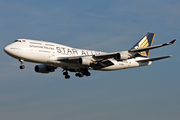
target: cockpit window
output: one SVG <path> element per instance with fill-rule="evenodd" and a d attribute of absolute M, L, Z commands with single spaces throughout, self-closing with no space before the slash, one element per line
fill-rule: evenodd
<path fill-rule="evenodd" d="M 16 40 L 13 42 L 21 42 L 21 40 Z"/>

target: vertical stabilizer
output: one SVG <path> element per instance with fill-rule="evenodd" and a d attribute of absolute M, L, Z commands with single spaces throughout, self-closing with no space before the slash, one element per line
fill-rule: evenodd
<path fill-rule="evenodd" d="M 152 46 L 155 34 L 153 33 L 148 33 L 138 41 L 131 49 L 138 49 L 147 47 Z M 147 51 L 138 52 L 139 55 L 145 57 L 147 57 L 148 59 L 150 52 L 150 50 L 145 50 Z"/>

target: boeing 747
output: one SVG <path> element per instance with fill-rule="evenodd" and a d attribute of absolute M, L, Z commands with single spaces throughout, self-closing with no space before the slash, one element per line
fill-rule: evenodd
<path fill-rule="evenodd" d="M 150 50 L 153 49 L 165 46 L 174 44 L 176 42 L 176 38 L 168 43 L 152 46 L 155 34 L 153 33 L 148 33 L 140 39 L 131 49 L 125 51 L 121 51 L 110 53 L 101 52 L 89 50 L 81 49 L 74 48 L 59 44 L 55 43 L 35 40 L 27 39 L 18 39 L 14 42 L 11 44 L 5 47 L 4 50 L 7 54 L 14 58 L 19 60 L 21 64 L 19 69 L 24 69 L 25 67 L 23 64 L 24 61 L 36 63 L 40 63 L 40 65 L 36 65 L 34 69 L 35 69 L 36 72 L 41 73 L 47 73 L 54 72 L 60 66 L 63 70 L 63 74 L 67 80 L 71 76 L 67 73 L 70 72 L 75 72 L 75 76 L 78 77 L 89 76 L 92 74 L 88 71 L 91 70 L 108 71 L 124 69 L 130 68 L 150 65 L 154 61 L 163 59 L 171 57 L 172 56 L 165 56 L 161 57 L 149 58 Z"/>

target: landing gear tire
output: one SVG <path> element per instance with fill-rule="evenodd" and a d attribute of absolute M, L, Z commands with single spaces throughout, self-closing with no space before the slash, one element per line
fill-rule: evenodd
<path fill-rule="evenodd" d="M 65 75 L 65 79 L 69 79 L 71 77 L 69 75 Z"/>
<path fill-rule="evenodd" d="M 26 66 L 22 65 L 21 64 L 20 69 L 24 69 L 25 67 Z"/>
<path fill-rule="evenodd" d="M 87 71 L 86 76 L 90 76 L 91 74 L 92 73 L 88 72 Z"/>
<path fill-rule="evenodd" d="M 78 77 L 79 77 L 79 74 L 81 73 L 76 73 L 75 76 Z"/>
<path fill-rule="evenodd" d="M 75 76 L 78 77 L 83 77 L 84 75 L 80 73 L 76 73 Z"/>
<path fill-rule="evenodd" d="M 70 75 L 68 75 L 68 71 L 66 70 L 62 70 L 66 72 L 63 72 L 63 74 L 65 77 L 65 79 L 69 79 L 70 77 Z"/>
<path fill-rule="evenodd" d="M 67 76 L 68 74 L 68 72 L 63 72 L 63 75 Z"/>
<path fill-rule="evenodd" d="M 80 78 L 84 76 L 83 74 L 80 74 L 79 77 Z"/>

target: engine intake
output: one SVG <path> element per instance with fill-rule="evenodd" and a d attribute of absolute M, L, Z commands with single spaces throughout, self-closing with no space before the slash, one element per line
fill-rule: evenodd
<path fill-rule="evenodd" d="M 45 65 L 36 65 L 34 68 L 35 71 L 39 73 L 45 73 L 54 72 L 56 68 L 57 67 L 53 67 Z"/>
<path fill-rule="evenodd" d="M 78 60 L 78 64 L 83 65 L 88 65 L 88 67 L 91 63 L 92 62 L 90 58 L 79 58 Z"/>
<path fill-rule="evenodd" d="M 129 58 L 128 53 L 117 53 L 115 57 L 117 61 L 118 59 L 118 61 L 121 60 L 127 60 Z"/>

